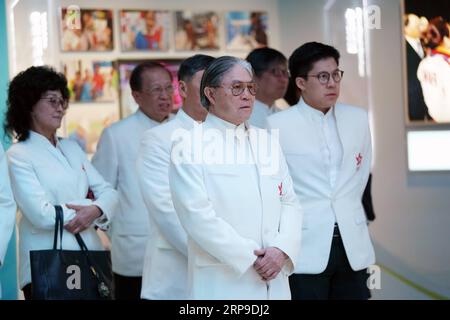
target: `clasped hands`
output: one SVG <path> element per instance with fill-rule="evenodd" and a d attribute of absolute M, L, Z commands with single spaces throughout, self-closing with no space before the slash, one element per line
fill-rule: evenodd
<path fill-rule="evenodd" d="M 92 205 L 85 206 L 83 205 L 76 205 L 66 204 L 66 208 L 72 209 L 76 211 L 75 217 L 68 222 L 64 227 L 68 231 L 73 234 L 79 233 L 85 230 L 90 227 L 94 220 L 101 216 L 102 212 L 98 206 Z"/>
<path fill-rule="evenodd" d="M 283 267 L 288 256 L 281 250 L 275 247 L 269 247 L 262 249 L 254 250 L 254 253 L 257 257 L 253 265 L 254 268 L 264 281 L 269 281 L 275 279 Z"/>

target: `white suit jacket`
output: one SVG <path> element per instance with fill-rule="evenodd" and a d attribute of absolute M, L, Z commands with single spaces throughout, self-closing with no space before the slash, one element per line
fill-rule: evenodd
<path fill-rule="evenodd" d="M 0 144 L 0 214 L 0 268 L 3 264 L 3 262 L 13 230 L 15 224 L 16 210 L 16 204 L 14 200 L 11 188 L 9 176 L 8 172 L 7 159 L 2 147 Z"/>
<path fill-rule="evenodd" d="M 252 112 L 252 113 L 248 121 L 250 125 L 255 126 L 261 128 L 266 128 L 267 122 L 267 117 L 282 110 L 282 109 L 279 108 L 275 106 L 270 107 L 262 102 L 258 100 L 255 100 L 254 106 Z"/>
<path fill-rule="evenodd" d="M 174 206 L 182 224 L 188 235 L 188 288 L 189 298 L 196 299 L 290 299 L 288 276 L 292 271 L 299 252 L 301 231 L 301 209 L 294 192 L 288 170 L 277 140 L 265 164 L 259 156 L 255 165 L 227 164 L 190 163 L 174 161 L 174 155 L 179 152 L 179 145 L 173 143 L 169 178 Z M 276 247 L 284 251 L 290 258 L 276 278 L 268 283 L 264 282 L 254 269 L 253 264 L 256 259 L 253 250 L 267 247 Z M 225 130 L 235 126 L 209 114 L 203 124 L 194 128 L 192 134 L 201 127 L 203 130 L 216 129 L 220 139 L 226 134 Z M 258 135 L 268 134 L 266 130 L 250 127 L 249 139 L 252 150 L 256 153 L 267 140 L 262 139 L 258 140 Z M 205 139 L 201 141 L 200 146 L 205 152 L 213 147 L 214 140 Z M 262 175 L 262 167 L 268 163 L 274 165 L 274 171 Z"/>
<path fill-rule="evenodd" d="M 159 300 L 166 299 L 187 299 L 187 235 L 180 222 L 173 206 L 168 177 L 172 139 L 172 134 L 178 129 L 190 130 L 197 123 L 180 108 L 174 120 L 147 131 L 143 137 L 137 163 L 139 180 L 144 201 L 147 207 L 151 222 L 155 229 L 148 240 L 144 262 L 141 297 L 145 299 Z"/>
<path fill-rule="evenodd" d="M 61 138 L 55 147 L 43 136 L 30 130 L 30 136 L 27 140 L 15 144 L 7 151 L 12 188 L 18 207 L 22 214 L 19 225 L 19 282 L 21 288 L 31 282 L 31 278 L 29 262 L 29 250 L 51 249 L 53 244 L 55 217 L 54 205 L 62 205 L 65 223 L 69 222 L 75 215 L 75 211 L 67 208 L 65 204 L 96 205 L 103 211 L 103 215 L 95 220 L 95 224 L 105 230 L 108 226 L 109 222 L 112 218 L 113 210 L 117 203 L 117 193 L 101 176 L 91 164 L 76 142 Z M 88 248 L 92 250 L 104 250 L 93 224 L 93 226 L 80 233 Z M 65 232 L 63 237 L 62 248 L 69 250 L 79 250 L 79 246 L 75 238 L 71 233 Z M 94 193 L 95 201 L 86 198 L 89 188 Z"/>
<path fill-rule="evenodd" d="M 361 270 L 375 262 L 374 250 L 369 235 L 366 218 L 362 205 L 362 195 L 367 182 L 371 165 L 371 140 L 367 112 L 360 108 L 343 104 L 336 104 L 335 113 L 338 130 L 343 149 L 342 164 L 334 188 L 330 187 L 328 170 L 324 165 L 322 158 L 321 146 L 317 137 L 320 133 L 313 120 L 309 107 L 301 99 L 298 104 L 286 110 L 268 118 L 268 129 L 275 128 L 280 130 L 280 143 L 287 161 L 294 184 L 295 191 L 301 201 L 304 214 L 302 236 L 302 245 L 295 273 L 317 274 L 323 272 L 327 265 L 330 253 L 334 224 L 334 215 L 338 224 L 347 256 L 353 270 Z"/>
<path fill-rule="evenodd" d="M 95 154 L 92 160 L 93 164 L 102 175 L 119 193 L 119 204 L 116 209 L 114 219 L 111 223 L 110 235 L 112 244 L 112 263 L 114 272 L 124 276 L 141 276 L 147 238 L 151 230 L 147 211 L 140 191 L 136 166 L 136 161 L 142 136 L 145 131 L 160 124 L 151 119 L 138 109 L 135 113 L 125 119 L 115 123 L 103 131 Z"/>

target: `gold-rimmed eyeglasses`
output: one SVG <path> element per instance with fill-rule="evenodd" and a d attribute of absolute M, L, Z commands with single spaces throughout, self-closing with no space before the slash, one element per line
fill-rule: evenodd
<path fill-rule="evenodd" d="M 68 108 L 68 101 L 65 99 L 55 96 L 45 96 L 40 99 L 40 100 L 44 100 L 48 102 L 51 107 L 56 110 L 60 105 L 64 111 L 65 110 Z"/>
<path fill-rule="evenodd" d="M 254 82 L 236 82 L 232 84 L 227 86 L 228 85 L 213 86 L 216 87 L 221 87 L 226 89 L 230 89 L 233 96 L 238 96 L 242 94 L 245 90 L 247 87 L 248 92 L 253 96 L 255 96 L 258 88 L 256 83 Z"/>

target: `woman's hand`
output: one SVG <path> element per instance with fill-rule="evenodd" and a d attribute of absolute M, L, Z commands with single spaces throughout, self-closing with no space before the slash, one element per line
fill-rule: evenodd
<path fill-rule="evenodd" d="M 76 205 L 66 204 L 67 208 L 72 209 L 76 211 L 76 216 L 63 227 L 72 234 L 76 234 L 81 232 L 89 228 L 94 220 L 101 216 L 102 212 L 100 208 L 94 205 L 84 206 L 80 205 Z"/>

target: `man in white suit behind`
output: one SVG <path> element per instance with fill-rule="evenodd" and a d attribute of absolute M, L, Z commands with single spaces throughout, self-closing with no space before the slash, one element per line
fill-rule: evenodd
<path fill-rule="evenodd" d="M 199 122 L 204 121 L 208 111 L 200 104 L 200 81 L 205 69 L 215 59 L 210 56 L 198 54 L 183 61 L 178 72 L 179 92 L 183 100 L 182 106 L 173 120 L 147 131 L 143 136 L 137 162 L 137 167 L 142 195 L 155 230 L 148 239 L 144 261 L 141 299 L 162 300 L 187 299 L 187 235 L 180 223 L 172 203 L 168 176 L 172 143 L 171 136 L 178 128 L 191 129 Z"/>
<path fill-rule="evenodd" d="M 291 290 L 293 299 L 367 299 L 371 295 L 366 283 L 368 276 L 366 268 L 375 262 L 374 250 L 370 238 L 361 199 L 367 182 L 371 165 L 371 140 L 367 112 L 363 109 L 348 105 L 336 103 L 338 97 L 343 71 L 339 70 L 339 52 L 333 47 L 315 42 L 309 42 L 296 49 L 289 59 L 289 67 L 291 75 L 302 92 L 302 97 L 296 106 L 268 118 L 268 128 L 280 128 L 280 142 L 294 182 L 294 188 L 302 204 L 304 215 L 302 235 L 302 244 L 295 274 L 290 277 Z"/>
<path fill-rule="evenodd" d="M 172 97 L 174 89 L 172 85 L 172 74 L 162 65 L 155 62 L 144 62 L 136 67 L 132 72 L 130 79 L 130 85 L 133 97 L 139 107 L 135 113 L 105 129 L 102 134 L 95 154 L 92 160 L 93 164 L 102 175 L 119 193 L 119 205 L 111 225 L 110 235 L 112 246 L 112 264 L 116 289 L 116 299 L 139 299 L 141 290 L 143 262 L 147 240 L 152 231 L 152 227 L 149 221 L 148 213 L 140 191 L 136 164 L 141 138 L 145 131 L 169 120 L 173 104 Z"/>
<path fill-rule="evenodd" d="M 172 148 L 169 178 L 173 204 L 181 222 L 188 235 L 188 299 L 290 299 L 288 276 L 293 270 L 299 251 L 301 231 L 301 211 L 286 164 L 277 140 L 269 135 L 266 130 L 249 126 L 247 122 L 252 110 L 256 92 L 251 66 L 248 62 L 234 57 L 225 56 L 217 59 L 206 69 L 201 81 L 200 94 L 202 105 L 209 110 L 204 123 L 189 131 L 180 130 Z"/>
<path fill-rule="evenodd" d="M 0 143 L 0 146 L 0 217 L 0 268 L 4 263 L 4 259 L 15 223 L 16 211 L 16 205 L 11 188 L 7 164 L 7 159 L 2 147 Z M 1 282 L 0 284 L 0 300 L 2 295 Z"/>

